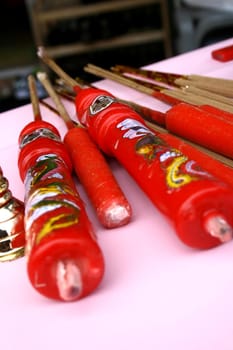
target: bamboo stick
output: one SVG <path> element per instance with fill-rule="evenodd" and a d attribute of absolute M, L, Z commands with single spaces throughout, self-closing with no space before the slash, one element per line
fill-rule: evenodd
<path fill-rule="evenodd" d="M 124 85 L 141 92 L 159 99 L 170 104 L 168 100 L 163 96 L 168 96 L 174 98 L 173 104 L 181 101 L 195 105 L 200 106 L 204 104 L 207 105 L 211 105 L 215 107 L 228 112 L 233 113 L 233 107 L 225 103 L 217 101 L 208 97 L 206 97 L 182 90 L 178 88 L 170 89 L 163 89 L 163 88 L 159 91 L 153 89 L 143 85 L 143 83 L 136 82 L 128 78 L 99 67 L 92 64 L 89 64 L 83 69 L 87 72 L 91 73 L 100 77 L 109 79 L 117 82 Z"/>
<path fill-rule="evenodd" d="M 181 90 L 182 89 L 184 91 L 193 93 L 198 96 L 203 96 L 228 105 L 233 106 L 233 99 L 223 96 L 220 94 L 208 91 L 201 88 L 197 87 L 194 85 L 185 85 L 187 86 L 182 86 Z"/>
<path fill-rule="evenodd" d="M 59 112 L 60 116 L 62 116 L 63 119 L 68 129 L 69 129 L 73 128 L 74 124 L 67 112 L 59 97 L 53 88 L 48 78 L 46 73 L 42 72 L 38 72 L 37 75 L 37 77 L 45 88 L 50 96 L 53 100 Z"/>
<path fill-rule="evenodd" d="M 189 75 L 188 76 L 189 80 L 195 81 L 199 81 L 199 82 L 203 81 L 204 82 L 208 82 L 208 84 L 213 85 L 225 87 L 231 87 L 232 90 L 233 88 L 233 80 L 229 79 L 220 78 L 205 76 L 193 74 Z"/>
<path fill-rule="evenodd" d="M 40 46 L 38 49 L 37 54 L 39 58 L 59 76 L 69 83 L 70 86 L 74 87 L 78 85 L 78 82 L 77 82 L 67 74 L 57 65 L 55 61 L 50 58 L 47 54 L 44 47 Z"/>
<path fill-rule="evenodd" d="M 133 81 L 128 78 L 124 77 L 120 75 L 104 69 L 95 65 L 91 64 L 88 64 L 88 65 L 84 67 L 84 70 L 89 73 L 93 74 L 99 77 L 108 79 L 112 80 L 136 90 L 149 95 L 152 95 L 154 91 L 152 88 L 145 87 L 141 84 Z"/>
<path fill-rule="evenodd" d="M 180 101 L 181 101 L 192 104 L 197 106 L 206 105 L 210 105 L 224 111 L 231 113 L 233 113 L 233 106 L 214 100 L 204 96 L 198 95 L 194 93 L 186 91 L 183 91 L 179 89 L 169 90 L 162 90 L 164 94 L 174 98 L 180 99 Z"/>
<path fill-rule="evenodd" d="M 196 80 L 184 79 L 180 78 L 175 81 L 178 86 L 193 87 L 200 88 L 203 90 L 203 94 L 207 94 L 206 90 L 207 91 L 211 92 L 216 93 L 220 96 L 221 95 L 229 98 L 233 98 L 233 81 L 231 85 L 219 83 L 221 82 L 215 83 L 209 82 L 209 80 L 204 79 Z"/>
<path fill-rule="evenodd" d="M 194 81 L 206 83 L 210 86 L 224 87 L 233 89 L 233 79 L 228 79 L 212 77 L 195 74 L 185 75 L 166 72 L 155 71 L 147 69 L 140 68 L 136 68 L 122 65 L 116 65 L 110 69 L 120 73 L 133 73 L 142 77 L 146 77 L 157 81 L 166 83 L 166 84 L 175 86 L 177 83 L 177 79 L 185 79 L 194 82 Z"/>
<path fill-rule="evenodd" d="M 175 80 L 185 76 L 178 74 L 162 72 L 149 70 L 148 69 L 138 68 L 121 65 L 116 65 L 113 67 L 111 67 L 111 71 L 122 74 L 126 73 L 133 74 L 140 77 L 150 79 L 155 81 L 156 82 L 165 84 L 175 86 Z"/>
<path fill-rule="evenodd" d="M 34 76 L 30 75 L 28 77 L 28 83 L 30 98 L 32 106 L 34 118 L 34 120 L 41 120 L 41 116 L 40 112 L 39 103 L 38 94 L 37 96 L 36 82 Z"/>

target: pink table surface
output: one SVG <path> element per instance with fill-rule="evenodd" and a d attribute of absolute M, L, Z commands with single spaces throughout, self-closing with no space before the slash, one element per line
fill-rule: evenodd
<path fill-rule="evenodd" d="M 233 293 L 233 242 L 208 251 L 198 251 L 188 248 L 179 241 L 170 223 L 161 215 L 127 173 L 116 161 L 111 161 L 110 165 L 132 205 L 134 215 L 130 224 L 120 229 L 106 230 L 100 226 L 86 196 L 78 183 L 78 187 L 86 205 L 106 261 L 106 272 L 100 287 L 91 295 L 77 302 L 71 303 L 60 303 L 45 298 L 35 292 L 29 283 L 26 272 L 26 264 L 25 257 L 10 263 L 0 263 L 1 288 L 0 293 L 1 327 L 1 349 L 14 349 L 35 350 L 48 349 L 89 350 L 98 349 L 109 350 L 148 349 L 168 350 L 172 349 L 187 350 L 233 350 L 233 304 L 230 300 Z M 16 197 L 23 199 L 24 187 L 19 177 L 17 165 L 17 156 L 18 152 L 17 141 L 18 135 L 23 126 L 32 120 L 32 109 L 29 105 L 0 114 L 0 164 L 10 183 L 10 188 Z M 233 43 L 232 39 L 156 63 L 148 67 L 155 69 L 185 74 L 196 73 L 233 78 L 233 62 L 223 64 L 213 60 L 210 55 L 212 49 Z M 149 97 L 106 80 L 97 83 L 97 86 L 106 88 L 117 96 L 134 100 L 165 111 L 167 106 Z M 63 136 L 66 131 L 63 122 L 51 112 L 42 107 L 42 114 L 45 120 L 49 120 L 58 127 Z M 75 115 L 74 107 L 71 103 L 65 102 L 71 114 Z"/>

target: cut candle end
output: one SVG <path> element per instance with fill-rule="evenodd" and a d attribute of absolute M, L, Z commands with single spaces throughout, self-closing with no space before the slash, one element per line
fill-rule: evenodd
<path fill-rule="evenodd" d="M 129 223 L 131 219 L 132 213 L 131 206 L 127 204 L 125 200 L 124 200 L 122 204 L 113 202 L 112 204 L 107 206 L 103 204 L 99 209 L 98 214 L 99 218 L 106 228 L 113 228 L 120 227 Z"/>
<path fill-rule="evenodd" d="M 81 294 L 82 292 L 82 278 L 80 270 L 76 263 L 72 260 L 62 260 L 57 262 L 56 271 L 56 277 L 57 285 L 59 292 L 60 298 L 65 301 L 70 301 L 77 300 Z"/>
<path fill-rule="evenodd" d="M 37 53 L 38 57 L 42 58 L 46 55 L 45 50 L 43 46 L 39 46 L 37 50 Z"/>
<path fill-rule="evenodd" d="M 204 225 L 207 232 L 212 236 L 217 238 L 223 243 L 225 243 L 231 241 L 233 237 L 233 228 L 227 221 L 221 213 L 210 213 L 205 217 L 204 221 Z"/>

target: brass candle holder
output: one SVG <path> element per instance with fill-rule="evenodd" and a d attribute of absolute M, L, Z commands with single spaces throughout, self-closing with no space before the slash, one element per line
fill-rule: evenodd
<path fill-rule="evenodd" d="M 14 197 L 9 189 L 9 184 L 7 178 L 3 176 L 3 172 L 0 166 L 0 262 L 9 261 L 14 260 L 24 255 L 25 236 L 24 227 L 24 203 Z"/>

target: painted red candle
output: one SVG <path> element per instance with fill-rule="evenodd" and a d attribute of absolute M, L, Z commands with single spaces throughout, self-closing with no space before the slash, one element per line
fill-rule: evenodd
<path fill-rule="evenodd" d="M 211 53 L 212 57 L 217 60 L 221 62 L 227 62 L 233 60 L 233 45 L 230 45 L 228 46 L 214 50 Z"/>
<path fill-rule="evenodd" d="M 50 124 L 43 121 L 36 121 L 27 125 L 22 131 L 19 138 L 20 151 L 18 161 L 20 175 L 25 184 L 25 221 L 27 266 L 29 278 L 33 287 L 40 293 L 49 298 L 66 301 L 72 301 L 77 300 L 87 295 L 97 288 L 102 279 L 104 271 L 104 259 L 100 248 L 97 242 L 83 204 L 71 176 L 72 164 L 64 144 L 60 140 L 59 132 Z"/>
<path fill-rule="evenodd" d="M 163 133 L 163 139 L 173 147 L 177 149 L 190 158 L 198 162 L 201 167 L 213 175 L 218 178 L 225 182 L 233 188 L 233 169 L 229 166 L 217 160 L 208 154 L 205 153 L 193 146 L 173 135 L 169 133 Z"/>
<path fill-rule="evenodd" d="M 91 136 L 105 153 L 116 157 L 119 161 L 128 171 L 161 212 L 168 217 L 175 227 L 177 234 L 184 243 L 192 247 L 205 249 L 213 247 L 232 239 L 233 213 L 233 193 L 232 188 L 201 168 L 198 163 L 168 143 L 161 134 L 153 132 L 146 125 L 141 117 L 129 107 L 118 103 L 112 95 L 106 91 L 89 88 L 84 90 L 79 90 L 76 99 L 77 113 L 82 123 L 86 125 Z"/>

